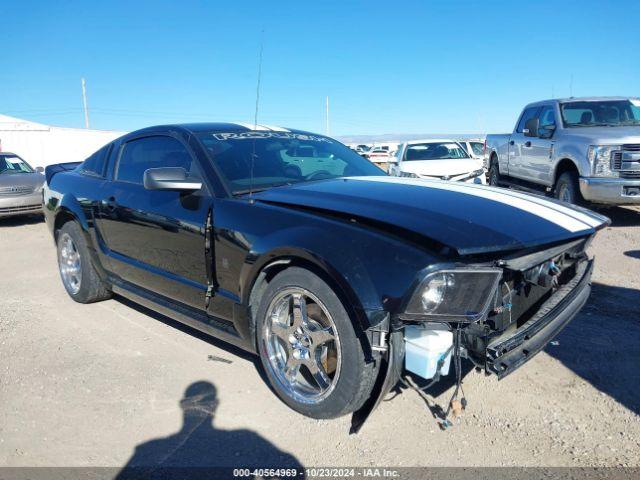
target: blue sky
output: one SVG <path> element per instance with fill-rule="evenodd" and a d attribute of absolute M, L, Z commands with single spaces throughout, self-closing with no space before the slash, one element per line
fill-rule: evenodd
<path fill-rule="evenodd" d="M 264 53 L 259 122 L 325 132 L 324 107 L 326 95 L 330 97 L 331 134 L 434 133 L 484 133 L 510 130 L 522 106 L 529 101 L 568 95 L 572 76 L 573 95 L 640 95 L 640 1 L 435 2 L 431 1 L 301 2 L 132 1 L 120 2 L 22 1 L 0 0 L 2 27 L 0 34 L 0 113 L 57 125 L 82 127 L 83 121 L 80 78 L 86 77 L 92 128 L 130 130 L 158 123 L 196 121 L 253 121 L 259 44 L 264 29 Z"/>

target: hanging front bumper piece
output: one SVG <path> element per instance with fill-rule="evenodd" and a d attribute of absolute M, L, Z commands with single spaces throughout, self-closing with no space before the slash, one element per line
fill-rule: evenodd
<path fill-rule="evenodd" d="M 593 260 L 587 260 L 578 265 L 576 274 L 572 280 L 557 290 L 540 308 L 536 314 L 520 327 L 512 331 L 507 332 L 491 340 L 486 349 L 486 368 L 488 372 L 495 373 L 500 380 L 514 371 L 537 354 L 575 317 L 587 301 L 591 290 L 591 278 L 593 267 Z"/>

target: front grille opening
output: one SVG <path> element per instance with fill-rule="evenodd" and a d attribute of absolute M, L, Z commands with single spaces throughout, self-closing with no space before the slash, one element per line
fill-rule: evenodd
<path fill-rule="evenodd" d="M 550 299 L 557 289 L 569 282 L 575 277 L 577 260 L 565 254 L 554 259 L 555 264 L 560 268 L 561 272 L 557 277 L 557 285 L 552 287 L 549 283 L 545 286 L 533 283 L 531 277 L 526 277 L 526 272 L 514 271 L 505 272 L 505 280 L 501 285 L 497 306 L 511 304 L 511 310 L 494 311 L 489 314 L 487 322 L 491 330 L 501 332 L 514 330 L 521 327 L 538 312 L 543 304 Z"/>

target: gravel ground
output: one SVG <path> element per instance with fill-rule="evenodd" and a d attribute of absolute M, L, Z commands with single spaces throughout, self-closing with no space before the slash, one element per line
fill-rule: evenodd
<path fill-rule="evenodd" d="M 0 221 L 0 466 L 121 466 L 147 459 L 157 462 L 169 461 L 177 455 L 186 460 L 228 465 L 297 463 L 308 466 L 640 466 L 640 274 L 640 209 L 605 210 L 614 224 L 598 235 L 591 248 L 597 259 L 593 293 L 589 304 L 546 350 L 502 382 L 471 371 L 463 381 L 469 404 L 465 415 L 449 430 L 441 432 L 424 401 L 415 392 L 406 390 L 381 405 L 358 435 L 348 435 L 349 418 L 321 422 L 302 417 L 286 407 L 267 387 L 253 358 L 221 343 L 118 298 L 93 305 L 77 305 L 67 296 L 58 277 L 54 247 L 44 223 L 37 220 L 12 219 Z M 180 403 L 186 390 L 209 394 L 209 409 L 184 418 Z M 452 393 L 450 384 L 436 392 L 434 401 L 444 406 Z"/>

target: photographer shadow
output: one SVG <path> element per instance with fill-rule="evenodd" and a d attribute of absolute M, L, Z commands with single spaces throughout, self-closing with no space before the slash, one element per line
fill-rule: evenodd
<path fill-rule="evenodd" d="M 119 480 L 129 479 L 214 478 L 232 478 L 234 469 L 297 469 L 297 478 L 304 478 L 300 473 L 304 468 L 293 455 L 282 451 L 253 431 L 243 429 L 239 430 L 223 430 L 214 427 L 213 422 L 218 403 L 215 385 L 206 381 L 200 381 L 192 384 L 187 388 L 180 403 L 183 414 L 183 424 L 181 430 L 168 437 L 150 440 L 137 446 L 131 458 L 115 478 Z M 281 477 L 264 475 L 259 478 L 279 478 Z M 243 475 L 244 478 L 255 478 L 251 475 Z"/>

